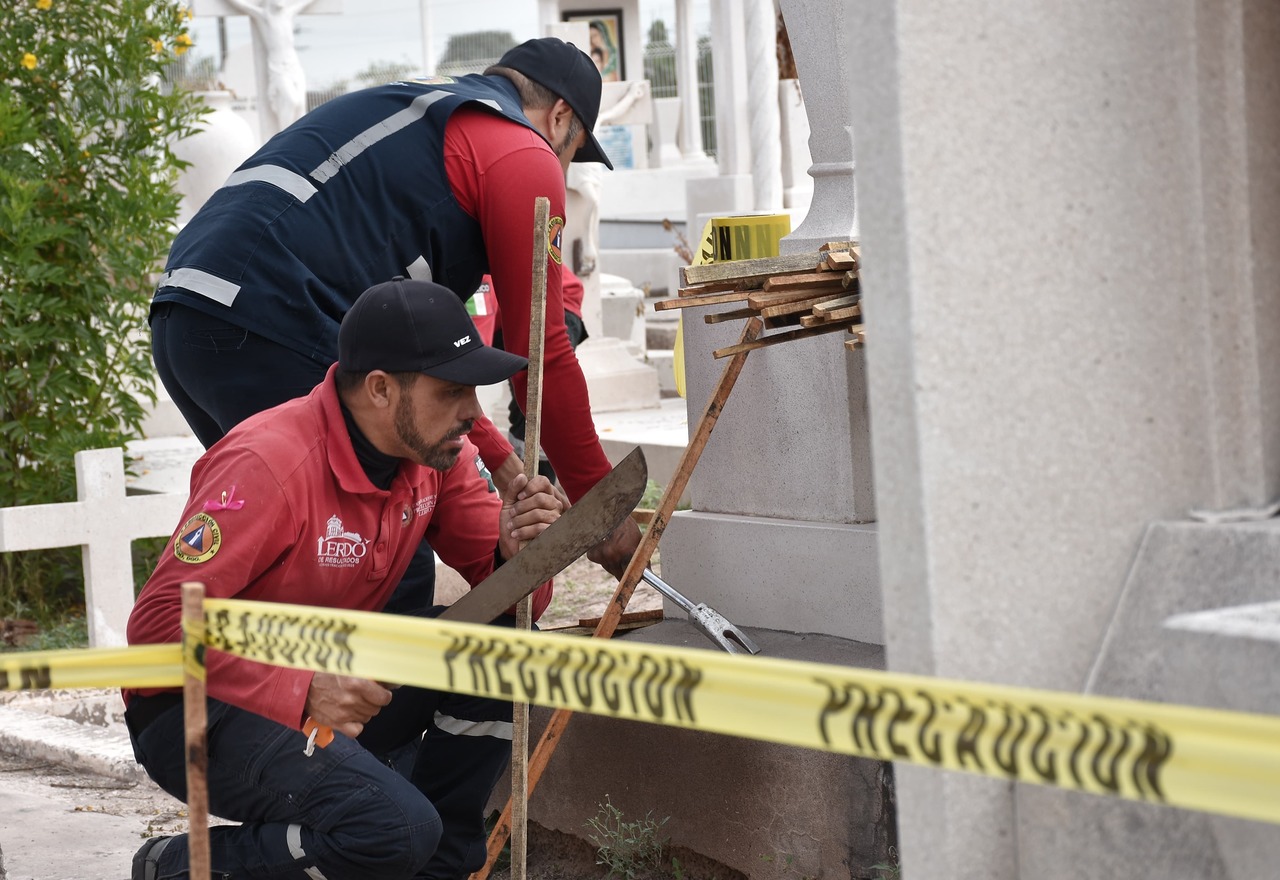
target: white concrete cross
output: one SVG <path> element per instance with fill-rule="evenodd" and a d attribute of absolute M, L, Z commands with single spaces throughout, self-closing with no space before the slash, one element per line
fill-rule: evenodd
<path fill-rule="evenodd" d="M 192 13 L 201 16 L 249 16 L 251 24 L 259 119 L 259 136 L 264 141 L 296 120 L 306 111 L 306 92 L 305 75 L 293 41 L 293 24 L 297 16 L 303 14 L 339 14 L 342 10 L 342 0 L 193 0 Z"/>
<path fill-rule="evenodd" d="M 188 496 L 184 493 L 126 496 L 123 449 L 111 448 L 77 452 L 75 459 L 78 501 L 0 509 L 0 553 L 78 546 L 82 548 L 90 645 L 94 647 L 124 646 L 127 620 L 135 599 L 130 542 L 138 538 L 169 536 L 177 526 Z"/>

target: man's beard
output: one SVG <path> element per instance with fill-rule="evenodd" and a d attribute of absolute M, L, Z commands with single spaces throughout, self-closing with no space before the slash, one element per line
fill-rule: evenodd
<path fill-rule="evenodd" d="M 557 157 L 562 157 L 583 130 L 583 126 L 581 122 L 575 114 L 571 120 L 567 134 L 560 145 L 555 150 Z"/>
<path fill-rule="evenodd" d="M 460 438 L 472 429 L 472 421 L 464 422 L 460 428 L 450 433 L 436 443 L 428 443 L 416 427 L 413 408 L 406 397 L 401 397 L 396 410 L 394 426 L 398 439 L 412 451 L 418 463 L 440 471 L 447 471 L 455 464 L 459 451 L 457 447 L 445 447 L 445 443 Z"/>

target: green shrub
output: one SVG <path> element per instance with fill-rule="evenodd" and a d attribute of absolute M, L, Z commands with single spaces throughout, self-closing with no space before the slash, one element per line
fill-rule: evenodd
<path fill-rule="evenodd" d="M 0 5 L 0 507 L 74 500 L 74 455 L 77 450 L 121 445 L 138 434 L 145 401 L 152 393 L 146 314 L 152 283 L 171 241 L 178 199 L 173 185 L 179 165 L 167 143 L 190 132 L 203 111 L 193 95 L 166 87 L 163 68 L 190 46 L 184 9 L 175 0 L 10 0 Z M 67 590 L 66 572 L 78 549 L 40 554 L 6 554 L 0 558 L 0 616 L 17 606 L 46 610 L 66 603 L 66 610 L 82 602 L 82 590 Z"/>
<path fill-rule="evenodd" d="M 617 876 L 627 880 L 636 880 L 663 871 L 667 840 L 661 836 L 661 830 L 669 819 L 655 820 L 651 811 L 640 820 L 626 820 L 622 811 L 616 808 L 606 794 L 606 801 L 597 816 L 588 820 L 586 824 L 590 831 L 588 838 L 597 848 L 597 863 L 608 868 L 607 879 Z"/>

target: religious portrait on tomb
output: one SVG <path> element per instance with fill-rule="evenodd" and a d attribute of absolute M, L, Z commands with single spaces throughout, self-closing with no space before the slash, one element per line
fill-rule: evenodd
<path fill-rule="evenodd" d="M 624 79 L 622 31 L 622 9 L 609 9 L 607 10 L 578 10 L 562 15 L 565 22 L 586 22 L 589 28 L 590 44 L 588 51 L 600 72 L 603 81 L 608 82 L 620 81 Z"/>

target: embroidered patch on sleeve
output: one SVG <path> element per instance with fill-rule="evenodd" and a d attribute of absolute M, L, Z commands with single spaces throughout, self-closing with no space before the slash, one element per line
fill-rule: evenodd
<path fill-rule="evenodd" d="M 488 491 L 497 495 L 497 489 L 490 472 L 479 455 L 474 458 L 474 463 L 480 476 L 486 480 Z"/>
<path fill-rule="evenodd" d="M 222 543 L 220 528 L 214 519 L 206 513 L 198 513 L 186 521 L 179 530 L 174 543 L 174 554 L 181 561 L 192 564 L 204 563 L 216 554 Z"/>
<path fill-rule="evenodd" d="M 551 259 L 557 264 L 562 264 L 562 239 L 565 222 L 562 217 L 551 217 L 548 222 L 548 248 Z"/>

